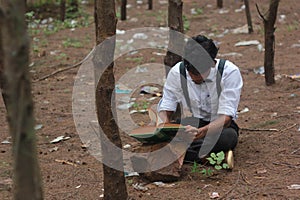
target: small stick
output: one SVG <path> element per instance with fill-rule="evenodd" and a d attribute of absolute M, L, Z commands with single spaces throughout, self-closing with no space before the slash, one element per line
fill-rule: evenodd
<path fill-rule="evenodd" d="M 293 154 L 294 154 L 300 150 L 300 148 L 297 149 L 290 153 Z"/>
<path fill-rule="evenodd" d="M 252 131 L 272 131 L 279 132 L 279 130 L 277 129 L 258 129 L 244 128 L 240 128 L 241 130 Z"/>
<path fill-rule="evenodd" d="M 281 132 L 287 131 L 288 130 L 296 126 L 298 124 L 294 124 L 280 131 Z"/>
<path fill-rule="evenodd" d="M 241 172 L 239 170 L 237 179 L 233 187 L 229 190 L 221 197 L 219 198 L 222 199 L 223 199 L 237 187 L 240 177 Z"/>
<path fill-rule="evenodd" d="M 59 69 L 51 73 L 40 78 L 36 79 L 32 81 L 34 83 L 44 80 L 59 73 L 66 71 L 70 69 L 76 68 L 77 67 L 87 60 L 92 53 L 94 52 L 95 48 L 84 58 L 84 59 L 79 62 L 75 64 L 74 65 Z"/>

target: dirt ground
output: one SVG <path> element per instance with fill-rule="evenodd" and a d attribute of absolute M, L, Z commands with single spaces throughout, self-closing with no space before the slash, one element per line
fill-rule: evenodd
<path fill-rule="evenodd" d="M 240 67 L 244 83 L 239 109 L 241 111 L 248 107 L 248 112 L 241 112 L 237 121 L 241 129 L 238 146 L 235 150 L 235 168 L 231 171 L 222 170 L 210 177 L 206 177 L 199 173 L 191 173 L 192 165 L 185 164 L 182 177 L 179 181 L 161 187 L 148 185 L 148 191 L 141 191 L 134 188 L 133 184 L 150 184 L 146 180 L 136 177 L 127 177 L 126 182 L 129 195 L 132 199 L 209 199 L 212 192 L 217 192 L 221 199 L 300 199 L 300 190 L 293 188 L 294 183 L 300 185 L 300 125 L 299 121 L 300 109 L 300 82 L 289 77 L 300 73 L 300 42 L 299 33 L 300 9 L 299 2 L 295 0 L 280 1 L 276 26 L 275 63 L 276 85 L 266 87 L 263 75 L 254 73 L 254 69 L 263 65 L 264 54 L 259 45 L 244 46 L 236 47 L 236 43 L 242 41 L 257 40 L 264 45 L 263 23 L 258 15 L 253 1 L 250 2 L 254 27 L 254 34 L 233 34 L 232 30 L 246 24 L 245 10 L 239 11 L 242 5 L 241 1 L 235 0 L 224 0 L 224 8 L 220 10 L 216 8 L 215 1 L 184 0 L 184 14 L 187 21 L 185 25 L 187 29 L 186 34 L 190 36 L 201 33 L 207 35 L 218 42 L 220 48 L 219 56 L 230 60 Z M 58 199 L 102 199 L 103 187 L 102 164 L 96 159 L 82 146 L 82 142 L 75 128 L 72 112 L 72 94 L 75 77 L 79 68 L 76 67 L 33 83 L 36 123 L 41 126 L 37 127 L 37 145 L 44 190 L 45 199 L 53 200 Z M 32 79 L 36 80 L 59 69 L 79 62 L 91 51 L 95 44 L 92 4 L 81 5 L 90 16 L 86 19 L 91 23 L 87 26 L 77 27 L 72 31 L 68 29 L 59 30 L 51 34 L 42 31 L 33 33 L 31 40 L 31 69 Z M 134 28 L 166 26 L 167 2 L 162 0 L 154 1 L 154 9 L 149 11 L 145 0 L 141 4 L 131 0 L 127 0 L 131 7 L 127 9 L 128 16 L 127 21 L 118 21 L 117 29 L 126 31 Z M 0 118 L 3 122 L 0 126 L 0 191 L 0 199 L 12 199 L 12 154 L 5 109 L 1 98 L 0 109 Z M 162 63 L 163 57 L 156 48 L 154 55 L 152 50 L 142 50 L 119 59 L 114 66 L 117 80 L 129 70 L 140 64 L 149 63 Z M 131 118 L 140 125 L 150 123 L 146 113 L 134 113 Z M 269 0 L 256 1 L 262 11 L 267 11 Z M 59 136 L 71 137 L 54 144 L 49 142 Z M 123 145 L 128 144 L 133 141 L 123 136 Z M 152 102 L 147 103 L 144 98 L 140 106 L 151 106 Z M 145 98 L 139 95 L 135 97 Z M 237 54 L 227 54 L 233 52 Z"/>

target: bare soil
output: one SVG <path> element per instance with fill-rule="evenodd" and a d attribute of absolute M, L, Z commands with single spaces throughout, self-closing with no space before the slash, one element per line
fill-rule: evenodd
<path fill-rule="evenodd" d="M 235 150 L 235 168 L 231 171 L 222 170 L 207 178 L 199 173 L 191 173 L 192 165 L 185 164 L 181 179 L 168 187 L 160 187 L 149 185 L 147 191 L 134 190 L 133 183 L 150 184 L 139 177 L 126 177 L 126 182 L 129 195 L 132 199 L 209 199 L 212 192 L 216 192 L 220 195 L 219 199 L 300 199 L 300 190 L 288 188 L 294 184 L 300 184 L 300 125 L 299 121 L 300 109 L 300 82 L 286 76 L 300 73 L 300 42 L 299 33 L 300 9 L 299 2 L 295 0 L 281 1 L 279 7 L 276 25 L 275 63 L 276 84 L 272 86 L 266 86 L 264 76 L 254 73 L 253 69 L 263 65 L 264 59 L 264 52 L 260 52 L 256 45 L 249 46 L 235 47 L 235 43 L 246 40 L 258 40 L 262 45 L 264 41 L 262 20 L 258 16 L 254 3 L 251 1 L 252 20 L 255 27 L 253 34 L 234 34 L 230 31 L 246 24 L 245 12 L 236 12 L 242 5 L 241 1 L 233 0 L 224 0 L 224 10 L 216 9 L 216 1 L 208 1 L 184 0 L 184 14 L 190 24 L 186 34 L 192 36 L 200 33 L 208 35 L 219 43 L 220 49 L 220 56 L 230 60 L 240 67 L 244 82 L 239 111 L 248 108 L 248 112 L 240 113 L 237 122 L 242 129 L 240 134 L 238 146 Z M 43 181 L 45 199 L 102 199 L 103 185 L 102 164 L 96 159 L 84 148 L 75 127 L 72 114 L 72 94 L 74 79 L 77 73 L 78 66 L 32 84 L 35 109 L 36 123 L 43 126 L 36 131 L 38 154 Z M 89 53 L 94 46 L 95 36 L 94 26 L 92 22 L 93 6 L 89 4 L 81 7 L 91 16 L 90 24 L 86 27 L 76 28 L 73 32 L 68 29 L 60 30 L 52 34 L 46 34 L 42 31 L 31 36 L 31 62 L 35 64 L 31 68 L 32 79 L 36 80 L 59 69 L 79 62 Z M 128 16 L 127 21 L 118 21 L 117 28 L 121 30 L 152 26 L 166 26 L 167 6 L 167 1 L 154 1 L 154 10 L 147 10 L 147 0 L 140 4 L 132 0 L 127 3 L 133 6 L 127 10 Z M 2 144 L 0 146 L 0 199 L 13 199 L 11 180 L 13 175 L 12 144 Z M 151 50 L 143 50 L 119 59 L 114 66 L 117 80 L 125 73 L 139 64 L 155 62 L 163 63 L 163 56 L 153 54 Z M 0 141 L 10 140 L 7 125 L 5 108 L 1 98 L 0 109 L 0 118 L 3 122 L 0 126 Z M 132 115 L 133 120 L 141 126 L 150 122 L 147 113 L 138 113 Z M 149 96 L 141 96 L 138 91 L 134 96 L 140 104 L 150 106 L 154 102 L 144 103 Z M 48 142 L 61 135 L 71 137 L 54 145 Z M 257 2 L 263 13 L 267 10 L 269 1 L 263 0 Z M 122 135 L 123 145 L 128 144 L 136 145 L 136 141 Z M 79 41 L 81 45 L 73 47 L 67 43 L 68 39 Z M 234 51 L 242 55 L 230 56 L 223 55 Z M 191 8 L 198 8 L 198 14 L 191 14 Z"/>

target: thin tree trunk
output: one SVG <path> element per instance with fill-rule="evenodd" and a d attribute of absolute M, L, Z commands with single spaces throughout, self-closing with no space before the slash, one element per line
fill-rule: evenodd
<path fill-rule="evenodd" d="M 178 32 L 183 33 L 183 27 L 182 12 L 183 4 L 181 0 L 169 0 L 168 13 L 168 23 L 170 30 L 168 49 L 174 49 L 178 50 L 179 54 L 169 51 L 167 51 L 167 54 L 164 59 L 164 62 L 166 70 L 166 74 L 168 74 L 170 67 L 172 67 L 178 62 L 182 60 L 181 56 L 183 51 L 183 47 L 184 37 L 180 37 L 184 35 L 175 34 Z"/>
<path fill-rule="evenodd" d="M 251 15 L 249 4 L 249 0 L 244 0 L 245 8 L 246 15 L 248 26 L 248 32 L 249 34 L 253 33 L 253 29 Z"/>
<path fill-rule="evenodd" d="M 66 0 L 61 0 L 60 3 L 60 15 L 61 21 L 64 21 L 65 19 L 66 5 Z"/>
<path fill-rule="evenodd" d="M 277 12 L 280 0 L 270 0 L 270 3 L 268 12 L 266 16 L 263 16 L 260 12 L 257 5 L 257 9 L 260 15 L 263 19 L 264 24 L 265 44 L 264 68 L 265 70 L 265 81 L 267 86 L 269 86 L 275 84 L 275 71 L 274 66 L 275 46 L 275 37 L 274 33 L 276 29 L 275 27 L 274 27 L 277 15 Z"/>
<path fill-rule="evenodd" d="M 124 200 L 128 198 L 123 168 L 123 158 L 122 151 L 114 153 L 108 143 L 113 143 L 114 146 L 122 150 L 122 145 L 117 124 L 113 116 L 112 110 L 116 107 L 111 103 L 115 103 L 113 92 L 115 87 L 115 83 L 113 71 L 113 61 L 115 45 L 115 39 L 110 39 L 108 43 L 102 42 L 110 37 L 115 35 L 116 31 L 116 25 L 117 21 L 115 11 L 115 1 L 107 0 L 95 0 L 95 12 L 96 34 L 96 42 L 99 46 L 100 42 L 103 44 L 101 48 L 97 47 L 93 61 L 95 68 L 95 73 L 96 81 L 98 80 L 98 76 L 100 76 L 96 89 L 96 104 L 98 121 L 103 133 L 107 137 L 108 141 L 105 141 L 105 137 L 100 134 L 103 164 L 104 182 L 104 199 L 106 200 L 117 199 Z M 109 163 L 114 163 L 115 168 L 105 165 Z M 105 63 L 112 63 L 106 68 Z M 102 72 L 101 76 L 98 72 Z"/>
<path fill-rule="evenodd" d="M 2 95 L 2 97 L 6 108 L 7 103 L 5 102 L 7 102 L 7 98 L 3 92 L 2 92 L 5 86 L 3 85 L 5 85 L 4 74 L 4 55 L 2 43 L 2 38 L 1 31 L 3 28 L 3 18 L 4 16 L 0 14 L 0 87 Z M 1 3 L 0 5 L 1 7 Z"/>
<path fill-rule="evenodd" d="M 14 182 L 15 184 L 14 199 L 19 200 L 36 200 L 43 199 L 41 180 L 36 150 L 36 143 L 34 127 L 33 102 L 31 92 L 31 85 L 28 65 L 29 63 L 29 39 L 26 31 L 25 14 L 25 4 L 24 0 L 15 0 L 13 1 L 0 1 L 0 9 L 2 9 L 3 18 L 1 30 L 2 44 L 4 57 L 4 75 L 5 83 L 3 91 L 7 98 L 7 117 L 9 125 L 9 130 L 13 140 L 14 172 Z"/>
<path fill-rule="evenodd" d="M 151 10 L 153 9 L 153 0 L 148 0 L 148 9 Z"/>
<path fill-rule="evenodd" d="M 223 8 L 223 0 L 217 0 L 217 8 Z"/>
<path fill-rule="evenodd" d="M 121 0 L 121 20 L 126 20 L 126 15 L 127 17 L 126 10 L 127 0 Z"/>

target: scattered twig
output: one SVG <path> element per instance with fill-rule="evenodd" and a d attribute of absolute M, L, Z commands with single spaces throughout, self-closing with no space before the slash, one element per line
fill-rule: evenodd
<path fill-rule="evenodd" d="M 32 81 L 34 83 L 44 80 L 61 72 L 63 72 L 73 68 L 75 68 L 83 63 L 83 60 L 81 61 L 78 63 L 77 63 L 74 65 L 59 69 L 55 71 L 40 78 L 36 79 Z"/>
<path fill-rule="evenodd" d="M 296 126 L 298 124 L 294 124 L 280 131 L 281 132 L 287 131 L 288 130 Z"/>
<path fill-rule="evenodd" d="M 59 73 L 75 68 L 79 66 L 86 61 L 93 52 L 94 52 L 95 48 L 84 58 L 84 59 L 79 62 L 75 64 L 74 65 L 59 69 L 55 71 L 40 78 L 36 79 L 32 81 L 34 83 L 44 80 Z"/>
<path fill-rule="evenodd" d="M 255 4 L 256 6 L 256 8 L 260 17 L 264 20 L 262 21 L 266 21 L 266 20 L 264 16 L 261 12 L 259 8 L 257 3 Z"/>
<path fill-rule="evenodd" d="M 232 192 L 237 186 L 239 182 L 241 172 L 239 170 L 237 179 L 234 185 L 233 184 L 233 188 L 232 186 L 230 190 L 229 190 L 221 197 L 218 199 L 222 199 L 226 198 L 226 196 Z"/>
<path fill-rule="evenodd" d="M 241 130 L 252 131 L 272 131 L 279 132 L 279 130 L 277 129 L 258 129 L 244 128 L 240 128 Z"/>
<path fill-rule="evenodd" d="M 274 165 L 277 165 L 286 166 L 290 168 L 294 168 L 299 169 L 300 167 L 300 166 L 296 166 L 288 163 L 285 163 L 273 162 Z"/>
<path fill-rule="evenodd" d="M 77 165 L 69 161 L 65 160 L 54 159 L 56 160 L 54 161 L 60 163 L 64 164 L 73 165 L 71 166 L 77 167 Z"/>
<path fill-rule="evenodd" d="M 291 154 L 293 154 L 297 153 L 300 149 L 300 148 L 297 149 L 291 152 Z"/>
<path fill-rule="evenodd" d="M 246 179 L 248 178 L 244 175 L 245 174 L 241 172 L 241 176 L 244 181 L 245 182 L 249 185 L 251 185 L 251 183 Z"/>

